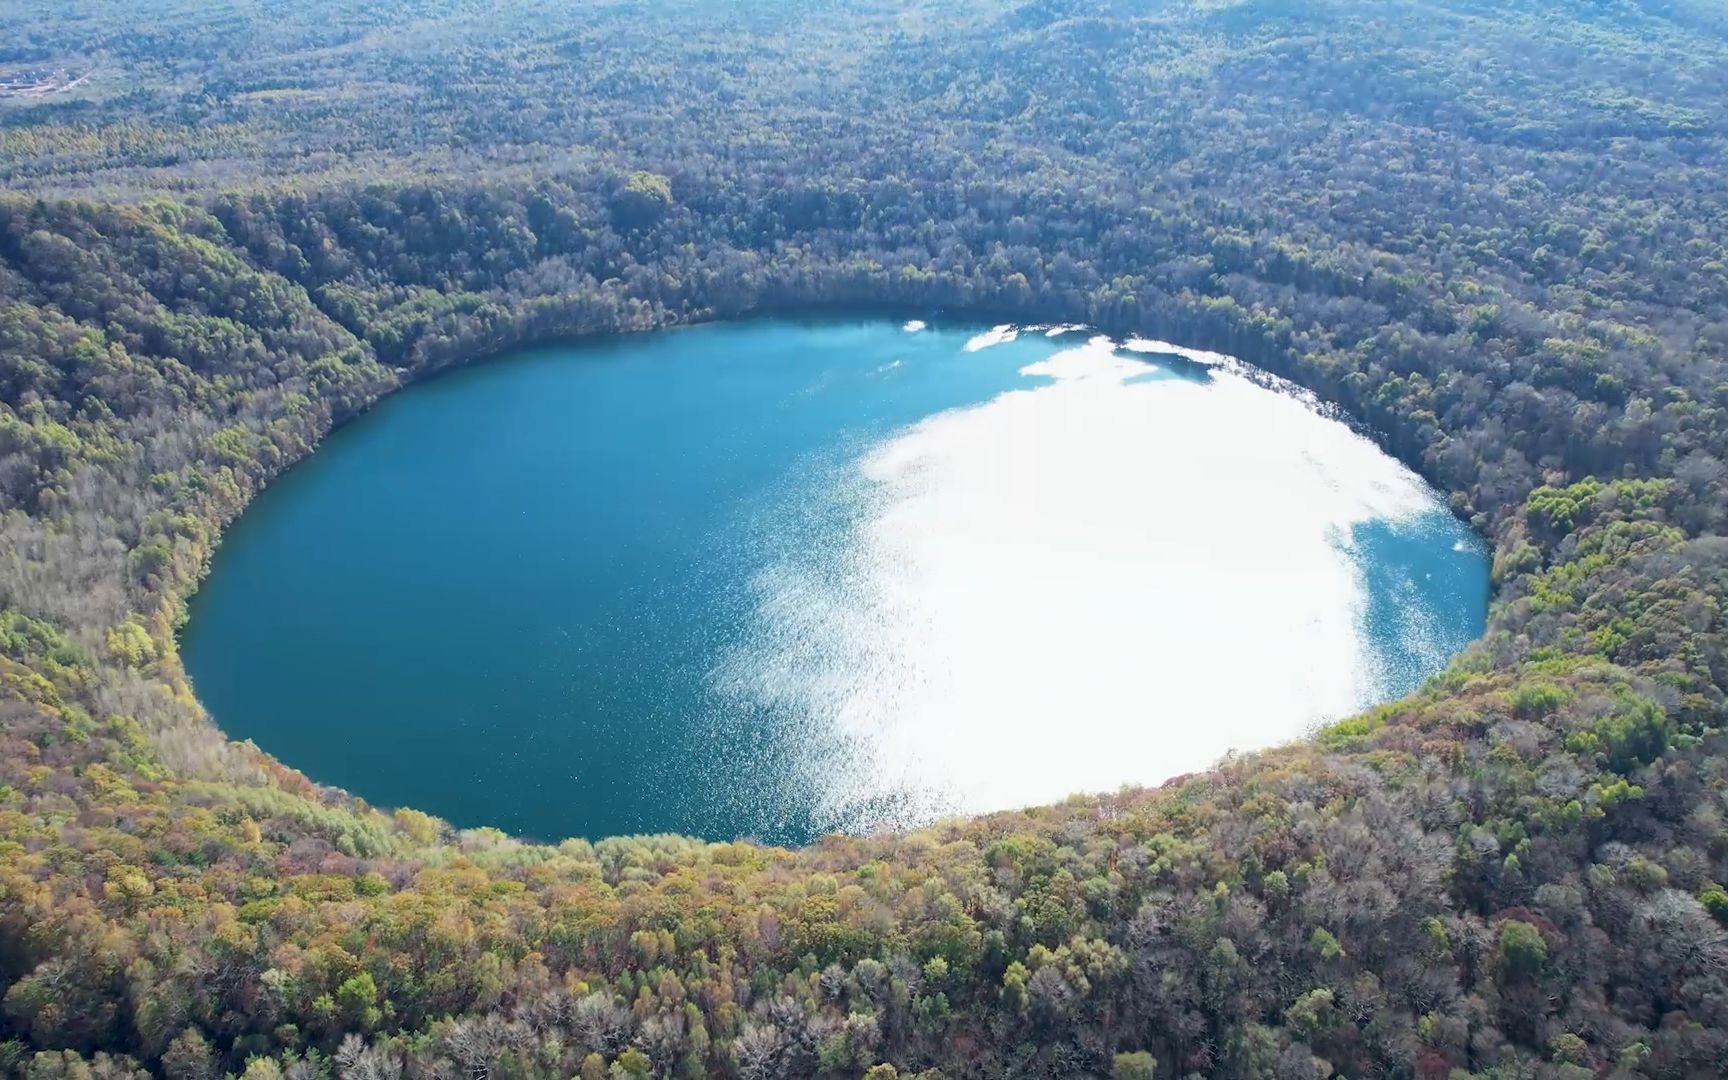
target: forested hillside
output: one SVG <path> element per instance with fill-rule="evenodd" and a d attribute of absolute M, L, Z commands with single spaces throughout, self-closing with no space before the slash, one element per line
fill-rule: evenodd
<path fill-rule="evenodd" d="M 1728 16 L 1705 0 L 941 2 L 479 4 L 453 0 L 246 5 L 200 0 L 51 4 L 28 0 L 0 11 L 0 320 L 0 1069 L 33 1077 L 872 1077 L 1707 1077 L 1728 1074 L 1728 538 Z M 799 851 L 663 837 L 533 842 L 369 806 L 225 739 L 197 703 L 176 655 L 175 631 L 221 530 L 257 490 L 340 423 L 409 380 L 522 342 L 756 313 L 857 306 L 1096 325 L 1229 352 L 1316 389 L 1443 489 L 1494 545 L 1496 597 L 1486 637 L 1414 697 L 1168 785 L 874 838 L 831 837 Z"/>

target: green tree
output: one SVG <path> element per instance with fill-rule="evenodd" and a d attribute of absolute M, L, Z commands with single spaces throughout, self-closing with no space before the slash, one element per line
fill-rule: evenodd
<path fill-rule="evenodd" d="M 1499 938 L 1501 962 L 1504 969 L 1517 976 L 1530 977 L 1540 973 L 1546 964 L 1548 957 L 1548 946 L 1540 930 L 1530 923 L 1518 920 L 1507 920 L 1501 924 Z"/>

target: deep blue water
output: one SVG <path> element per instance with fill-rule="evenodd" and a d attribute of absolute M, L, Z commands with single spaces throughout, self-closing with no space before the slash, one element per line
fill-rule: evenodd
<path fill-rule="evenodd" d="M 1423 489 L 1420 509 L 1342 522 L 1276 508 L 1262 543 L 1276 566 L 1228 543 L 1197 542 L 1197 533 L 1237 519 L 1207 506 L 1207 452 L 1176 462 L 1158 458 L 1229 430 L 1225 419 L 1179 437 L 1167 419 L 1272 394 L 1145 354 L 1130 378 L 1067 382 L 1020 371 L 1086 340 L 1035 333 L 969 351 L 977 326 L 907 331 L 896 323 L 755 321 L 523 352 L 412 387 L 345 428 L 263 494 L 228 533 L 182 637 L 196 692 L 226 731 L 381 806 L 412 805 L 465 826 L 491 825 L 542 838 L 665 831 L 798 842 L 827 829 L 911 824 L 934 813 L 1040 801 L 1070 789 L 1156 780 L 1229 748 L 1287 739 L 1337 709 L 1339 691 L 1315 687 L 1240 703 L 1254 715 L 1229 744 L 1161 753 L 1161 707 L 1181 706 L 1186 730 L 1234 707 L 1187 689 L 1161 703 L 1161 689 L 1196 664 L 1181 648 L 1210 619 L 1245 679 L 1275 650 L 1313 649 L 1291 668 L 1299 681 L 1334 660 L 1371 684 L 1358 703 L 1407 691 L 1481 630 L 1487 604 L 1486 562 L 1479 544 Z M 1337 477 L 1323 466 L 1338 425 L 1296 416 L 1293 431 L 1316 431 L 1316 446 L 1267 445 L 1267 469 L 1306 454 L 1329 499 L 1364 475 L 1402 472 L 1356 451 Z M 1213 605 L 1167 568 L 1215 549 L 1242 567 L 1213 567 L 1231 600 Z M 1222 471 L 1218 500 L 1291 499 L 1289 475 L 1269 494 L 1251 490 L 1262 470 L 1251 457 Z M 1040 742 L 1040 720 L 1090 745 L 1067 770 Z M 1306 608 L 1329 604 L 1352 567 L 1361 592 L 1311 636 Z M 1186 627 L 1113 661 L 1122 632 L 1161 635 L 1178 620 Z M 1089 535 L 1088 484 L 1114 516 Z M 1165 442 L 1138 446 L 1137 408 Z M 1352 659 L 1337 628 L 1351 618 L 1361 649 Z M 1235 448 L 1269 427 L 1258 419 L 1229 437 Z M 1267 600 L 1235 599 L 1234 582 L 1251 583 Z M 990 743 L 988 768 L 967 749 Z M 1142 632 L 1134 613 L 1159 610 Z"/>

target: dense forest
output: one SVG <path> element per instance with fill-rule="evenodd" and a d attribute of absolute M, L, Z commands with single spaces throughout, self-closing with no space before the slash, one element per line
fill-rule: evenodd
<path fill-rule="evenodd" d="M 0 336 L 0 1070 L 22 1077 L 824 1077 L 1678 1078 L 1728 1072 L 1728 15 L 1711 0 L 846 0 L 496 4 L 449 0 L 22 2 L 0 10 Z M 176 629 L 224 525 L 333 427 L 408 381 L 521 343 L 760 313 L 853 306 L 1089 324 L 1229 352 L 1315 389 L 1435 483 L 1494 545 L 1495 602 L 1485 637 L 1413 697 L 1169 784 L 879 837 L 829 837 L 800 850 L 659 836 L 538 843 L 363 804 L 225 738 L 197 703 L 176 655 Z"/>

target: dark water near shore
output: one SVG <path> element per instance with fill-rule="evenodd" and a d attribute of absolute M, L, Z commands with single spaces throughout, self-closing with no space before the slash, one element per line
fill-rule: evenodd
<path fill-rule="evenodd" d="M 1232 373 L 1068 334 L 981 335 L 980 328 L 908 329 L 893 323 L 760 321 L 526 352 L 408 389 L 346 429 L 261 496 L 229 533 L 193 606 L 182 647 L 198 694 L 226 731 L 379 805 L 413 805 L 464 826 L 491 825 L 543 838 L 659 831 L 800 841 L 826 830 L 902 826 L 948 812 L 1023 805 L 1200 768 L 1224 752 L 1292 739 L 1319 721 L 1410 690 L 1482 629 L 1488 576 L 1482 547 L 1412 475 L 1341 425 Z"/>

